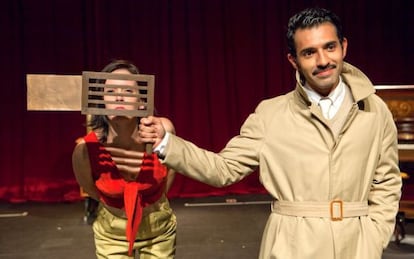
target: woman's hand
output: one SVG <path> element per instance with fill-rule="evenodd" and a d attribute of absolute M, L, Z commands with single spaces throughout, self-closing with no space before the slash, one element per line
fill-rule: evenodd
<path fill-rule="evenodd" d="M 140 173 L 142 163 L 144 156 L 144 152 L 141 152 L 132 150 L 128 150 L 120 148 L 109 146 L 105 146 L 106 150 L 111 153 L 112 159 L 115 163 L 122 177 L 127 181 L 135 181 Z"/>

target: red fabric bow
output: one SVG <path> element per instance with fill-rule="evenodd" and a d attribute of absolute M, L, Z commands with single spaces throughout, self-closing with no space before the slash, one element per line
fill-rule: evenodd
<path fill-rule="evenodd" d="M 164 191 L 167 173 L 167 168 L 160 163 L 156 154 L 149 154 L 145 153 L 142 163 L 140 172 L 135 182 L 128 182 L 123 179 L 118 170 L 115 163 L 112 159 L 110 154 L 103 145 L 99 143 L 95 133 L 91 132 L 84 138 L 87 144 L 92 172 L 94 177 L 96 186 L 100 194 L 100 198 L 101 202 L 113 207 L 124 209 L 127 217 L 126 236 L 129 243 L 128 255 L 131 256 L 135 239 L 142 217 L 143 208 L 154 203 L 161 198 Z"/>

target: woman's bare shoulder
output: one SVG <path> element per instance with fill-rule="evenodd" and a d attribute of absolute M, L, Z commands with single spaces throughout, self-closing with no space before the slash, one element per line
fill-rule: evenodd
<path fill-rule="evenodd" d="M 79 139 L 75 142 L 77 143 L 75 147 L 74 148 L 72 156 L 73 159 L 78 162 L 84 162 L 88 157 L 88 152 L 85 140 L 83 139 Z"/>

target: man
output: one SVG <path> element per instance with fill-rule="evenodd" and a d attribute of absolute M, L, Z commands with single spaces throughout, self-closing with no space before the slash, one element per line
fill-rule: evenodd
<path fill-rule="evenodd" d="M 384 102 L 376 95 L 372 83 L 361 71 L 344 61 L 348 43 L 342 34 L 342 28 L 338 17 L 327 9 L 311 8 L 290 17 L 287 34 L 289 51 L 287 58 L 296 71 L 297 85 L 293 91 L 285 95 L 262 101 L 244 123 L 238 136 L 231 139 L 220 153 L 216 154 L 197 147 L 193 144 L 165 131 L 158 117 L 142 118 L 140 126 L 140 135 L 143 140 L 155 144 L 155 151 L 163 157 L 162 162 L 175 170 L 195 179 L 214 186 L 225 186 L 236 182 L 260 167 L 260 179 L 266 189 L 275 199 L 263 236 L 259 258 L 344 258 L 361 259 L 380 258 L 392 235 L 400 197 L 401 181 L 398 165 L 397 132 L 392 116 Z M 321 102 L 328 102 L 326 109 Z"/>

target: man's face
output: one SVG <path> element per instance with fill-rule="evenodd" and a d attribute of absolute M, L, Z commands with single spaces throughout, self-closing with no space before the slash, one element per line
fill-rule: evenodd
<path fill-rule="evenodd" d="M 343 66 L 343 60 L 346 54 L 347 44 L 345 37 L 341 47 L 341 45 L 337 36 L 335 26 L 328 22 L 311 28 L 299 29 L 295 32 L 294 37 L 297 57 L 296 58 L 289 54 L 288 55 L 288 59 L 294 68 L 298 70 L 309 86 L 314 90 L 323 96 L 327 96 L 337 85 L 339 82 L 339 76 Z"/>

